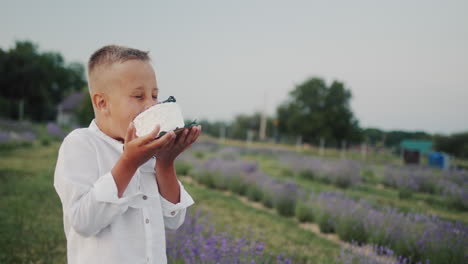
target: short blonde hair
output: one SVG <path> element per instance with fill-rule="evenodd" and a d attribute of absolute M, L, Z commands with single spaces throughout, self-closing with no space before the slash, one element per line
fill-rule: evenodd
<path fill-rule="evenodd" d="M 149 51 L 143 51 L 136 49 L 123 46 L 113 45 L 108 45 L 99 49 L 92 54 L 88 62 L 88 75 L 97 67 L 106 65 L 110 65 L 117 62 L 124 62 L 129 60 L 133 60 L 150 61 Z"/>
<path fill-rule="evenodd" d="M 117 62 L 122 63 L 131 60 L 138 60 L 148 62 L 150 62 L 149 51 L 143 51 L 136 49 L 123 46 L 113 45 L 108 45 L 99 49 L 92 54 L 88 62 L 87 68 L 88 82 L 90 94 L 92 91 L 91 82 L 93 70 L 94 72 L 96 68 L 99 68 L 105 66 L 109 66 Z"/>

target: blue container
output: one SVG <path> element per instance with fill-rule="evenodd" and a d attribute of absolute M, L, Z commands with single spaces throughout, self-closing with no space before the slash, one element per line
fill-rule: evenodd
<path fill-rule="evenodd" d="M 428 164 L 433 167 L 444 169 L 450 168 L 449 167 L 449 156 L 443 153 L 439 152 L 430 152 L 428 156 Z"/>

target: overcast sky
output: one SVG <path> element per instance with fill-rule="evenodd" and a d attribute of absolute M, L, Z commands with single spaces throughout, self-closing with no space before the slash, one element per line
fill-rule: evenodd
<path fill-rule="evenodd" d="M 282 1 L 229 0 L 94 1 L 2 1 L 0 11 L 0 48 L 10 49 L 16 40 L 31 40 L 39 45 L 41 51 L 56 51 L 61 53 L 68 62 L 76 61 L 85 63 L 93 51 L 107 44 L 121 44 L 150 51 L 155 66 L 161 99 L 173 94 L 180 104 L 186 117 L 213 120 L 231 120 L 237 114 L 263 110 L 265 104 L 269 114 L 273 115 L 277 106 L 286 99 L 295 85 L 313 76 L 323 77 L 329 84 L 332 80 L 342 81 L 353 93 L 352 108 L 362 127 L 375 127 L 383 129 L 423 130 L 428 132 L 449 133 L 468 131 L 468 1 L 391 0 L 347 1 Z"/>

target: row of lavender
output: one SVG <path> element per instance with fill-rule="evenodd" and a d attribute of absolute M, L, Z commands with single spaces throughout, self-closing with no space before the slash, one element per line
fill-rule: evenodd
<path fill-rule="evenodd" d="M 386 186 L 400 190 L 401 198 L 406 198 L 411 196 L 411 192 L 421 192 L 440 195 L 445 198 L 445 205 L 458 210 L 468 210 L 468 171 L 464 170 L 450 170 L 442 171 L 437 169 L 415 166 L 410 166 L 400 167 L 391 165 L 387 165 L 382 172 L 380 178 L 375 176 L 375 169 L 370 166 L 354 160 L 328 160 L 305 156 L 292 152 L 286 152 L 276 152 L 274 156 L 283 166 L 290 169 L 296 174 L 304 178 L 311 180 L 315 180 L 329 184 L 333 184 L 339 187 L 344 188 L 357 185 L 363 182 L 380 183 Z M 374 175 L 371 180 L 365 175 L 366 173 Z"/>
<path fill-rule="evenodd" d="M 438 171 L 431 169 L 420 167 L 405 167 L 387 166 L 384 171 L 384 176 L 382 183 L 388 187 L 397 188 L 404 191 L 405 190 L 434 194 L 438 194 L 446 198 L 447 198 L 447 205 L 453 208 L 461 210 L 468 210 L 468 171 L 464 170 L 458 170 Z"/>
<path fill-rule="evenodd" d="M 197 147 L 203 150 L 217 150 L 226 156 L 230 156 L 234 157 L 244 154 L 250 154 L 268 156 L 279 161 L 282 166 L 303 177 L 337 185 L 344 188 L 351 186 L 360 184 L 362 182 L 381 183 L 389 187 L 409 189 L 414 191 L 451 196 L 459 196 L 463 190 L 468 189 L 468 171 L 459 169 L 443 170 L 419 166 L 401 166 L 389 165 L 385 166 L 382 174 L 378 172 L 379 176 L 374 175 L 379 169 L 369 164 L 354 160 L 332 159 L 323 159 L 301 154 L 290 150 L 266 148 L 249 148 L 232 146 L 221 148 L 221 146 L 214 143 L 208 144 L 205 142 Z M 462 197 L 467 198 L 465 191 Z M 372 177 L 366 177 L 369 173 Z M 457 190 L 454 186 L 458 186 Z"/>
<path fill-rule="evenodd" d="M 64 131 L 54 122 L 48 122 L 46 126 L 42 129 L 38 128 L 41 126 L 34 126 L 31 122 L 27 121 L 23 121 L 21 122 L 3 119 L 0 119 L 0 146 L 16 145 L 20 144 L 35 142 L 39 137 L 42 141 L 46 141 L 52 139 L 62 139 L 65 135 Z"/>
<path fill-rule="evenodd" d="M 201 162 L 189 155 L 184 155 L 181 159 L 192 166 L 191 175 L 199 182 L 210 187 L 223 190 L 227 189 L 239 194 L 247 196 L 250 200 L 262 202 L 265 206 L 274 208 L 281 214 L 287 216 L 295 216 L 301 221 L 313 221 L 318 223 L 322 232 L 336 232 L 340 238 L 346 241 L 355 241 L 376 244 L 391 248 L 398 254 L 407 257 L 410 264 L 422 260 L 429 260 L 433 263 L 462 263 L 468 257 L 463 253 L 467 250 L 468 240 L 468 227 L 460 223 L 446 222 L 435 217 L 416 214 L 405 214 L 391 208 L 377 209 L 363 200 L 358 201 L 350 199 L 341 193 L 330 193 L 310 194 L 291 182 L 282 182 L 274 179 L 259 170 L 256 163 L 243 161 L 230 155 L 228 159 L 217 157 Z"/>
<path fill-rule="evenodd" d="M 213 226 L 212 221 L 205 215 L 201 215 L 199 210 L 192 214 L 188 212 L 183 225 L 177 231 L 171 230 L 166 230 L 167 251 L 168 263 L 184 263 L 188 264 L 195 263 L 230 263 L 234 264 L 239 263 L 265 263 L 288 264 L 293 262 L 288 258 L 282 253 L 274 256 L 265 252 L 264 242 L 251 240 L 247 237 L 236 239 L 226 232 L 215 232 Z"/>
<path fill-rule="evenodd" d="M 393 250 L 381 246 L 375 245 L 370 245 L 365 248 L 360 248 L 360 250 L 352 250 L 357 248 L 357 243 L 353 243 L 353 247 L 344 248 L 343 246 L 341 253 L 337 259 L 336 264 L 407 264 L 411 263 L 410 259 L 400 256 L 396 256 Z M 430 264 L 429 260 L 425 261 L 419 261 L 415 264 Z"/>

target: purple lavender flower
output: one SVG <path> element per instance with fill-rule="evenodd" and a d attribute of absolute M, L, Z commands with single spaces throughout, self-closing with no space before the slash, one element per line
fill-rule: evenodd
<path fill-rule="evenodd" d="M 48 122 L 46 129 L 48 134 L 53 137 L 62 138 L 64 137 L 64 132 L 62 130 L 56 123 L 52 122 Z"/>
<path fill-rule="evenodd" d="M 8 142 L 11 138 L 9 134 L 9 133 L 2 131 L 0 131 L 0 144 L 3 143 Z"/>
<path fill-rule="evenodd" d="M 227 232 L 222 232 L 218 233 L 214 231 L 210 218 L 205 215 L 202 215 L 199 209 L 193 215 L 188 212 L 184 223 L 178 230 L 166 230 L 167 247 L 166 251 L 169 263 L 178 263 L 182 261 L 185 263 L 268 263 L 269 255 L 265 251 L 264 243 L 259 241 L 250 241 L 244 237 L 237 240 Z M 284 254 L 279 254 L 276 263 L 291 263 L 290 259 L 286 258 Z"/>

